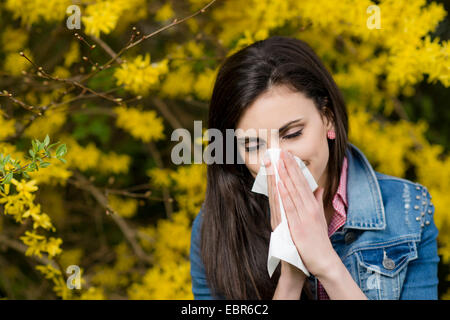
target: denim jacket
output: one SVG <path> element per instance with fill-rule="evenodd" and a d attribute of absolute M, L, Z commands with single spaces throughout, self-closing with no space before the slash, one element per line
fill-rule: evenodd
<path fill-rule="evenodd" d="M 351 275 L 368 299 L 381 300 L 421 300 L 438 298 L 438 263 L 437 242 L 438 230 L 434 222 L 434 209 L 428 189 L 420 184 L 404 179 L 380 173 L 374 170 L 365 156 L 357 147 L 349 143 L 346 153 L 348 160 L 347 196 L 348 200 L 347 218 L 344 225 L 329 238 L 334 249 Z M 202 209 L 193 222 L 191 237 L 190 255 L 193 299 L 223 299 L 223 297 L 213 297 L 209 288 L 200 254 L 200 232 Z M 317 299 L 317 280 L 312 274 L 307 280 L 311 282 L 314 293 Z"/>

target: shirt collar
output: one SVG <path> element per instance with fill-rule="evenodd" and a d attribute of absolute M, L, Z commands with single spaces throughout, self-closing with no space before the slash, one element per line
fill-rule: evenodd
<path fill-rule="evenodd" d="M 348 161 L 346 156 L 344 156 L 343 165 L 341 171 L 340 179 L 339 184 L 336 195 L 335 196 L 339 195 L 342 201 L 345 205 L 347 207 L 348 207 L 347 194 L 347 189 L 346 191 L 347 185 L 347 179 Z"/>
<path fill-rule="evenodd" d="M 346 155 L 348 160 L 347 185 L 347 203 L 348 201 L 347 217 L 343 229 L 351 228 L 355 229 L 374 230 L 381 230 L 386 228 L 384 207 L 380 188 L 374 170 L 365 156 L 357 147 L 348 142 L 348 147 L 346 151 Z"/>

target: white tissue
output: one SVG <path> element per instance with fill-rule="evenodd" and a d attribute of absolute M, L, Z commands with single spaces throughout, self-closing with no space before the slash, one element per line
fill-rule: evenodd
<path fill-rule="evenodd" d="M 281 222 L 271 234 L 267 264 L 269 276 L 271 277 L 279 262 L 283 260 L 295 266 L 304 272 L 307 277 L 311 276 L 302 261 L 295 245 L 291 237 L 285 212 L 279 192 L 277 190 L 280 206 Z M 266 169 L 263 163 L 262 163 L 252 188 L 252 192 L 260 193 L 268 196 L 267 180 L 266 175 Z M 318 185 L 310 172 L 302 160 L 294 155 L 294 158 L 297 162 L 307 180 L 310 187 L 313 192 L 318 188 Z M 278 163 L 281 149 L 277 148 L 271 148 L 266 150 L 266 152 L 269 156 L 275 172 L 276 182 L 279 182 Z"/>

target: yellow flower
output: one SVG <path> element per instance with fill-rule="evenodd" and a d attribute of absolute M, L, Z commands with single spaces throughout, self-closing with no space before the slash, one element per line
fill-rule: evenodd
<path fill-rule="evenodd" d="M 41 212 L 40 204 L 36 205 L 33 204 L 23 215 L 22 218 L 26 218 L 31 217 L 34 222 L 33 227 L 33 229 L 37 229 L 35 228 L 41 227 L 48 230 L 48 229 L 52 229 L 54 231 L 55 229 L 51 223 L 50 218 L 47 214 Z"/>
<path fill-rule="evenodd" d="M 17 52 L 12 52 L 7 54 L 4 63 L 3 69 L 8 73 L 14 76 L 16 76 L 21 75 L 23 70 L 28 70 L 31 66 L 30 62 L 28 61 Z M 29 49 L 24 49 L 23 51 L 26 56 L 31 60 L 33 61 L 33 57 Z"/>
<path fill-rule="evenodd" d="M 122 106 L 114 108 L 114 110 L 117 115 L 116 125 L 130 133 L 134 137 L 140 139 L 144 142 L 147 142 L 164 138 L 164 134 L 163 132 L 164 128 L 162 119 L 157 116 L 155 110 L 147 111 L 139 110 L 140 107 L 130 108 Z"/>
<path fill-rule="evenodd" d="M 120 68 L 116 69 L 114 76 L 117 80 L 117 85 L 124 85 L 126 90 L 128 90 L 136 94 L 143 95 L 148 95 L 150 89 L 155 88 L 159 83 L 159 78 L 168 72 L 168 59 L 164 59 L 157 63 L 150 63 L 150 55 L 148 52 L 145 56 L 139 55 L 131 62 L 126 62 L 122 64 Z"/>
<path fill-rule="evenodd" d="M 30 25 L 34 23 L 38 22 L 42 19 L 49 22 L 61 20 L 65 18 L 65 14 L 66 8 L 70 5 L 72 1 L 68 0 L 32 0 L 34 1 L 26 0 L 6 0 L 5 8 L 11 11 L 13 15 L 14 19 L 22 18 L 21 19 L 22 24 L 26 25 Z"/>
<path fill-rule="evenodd" d="M 136 199 L 130 198 L 123 198 L 116 195 L 110 194 L 108 194 L 108 202 L 112 209 L 113 209 L 121 216 L 125 218 L 130 218 L 134 216 L 136 214 L 138 206 L 138 202 Z"/>
<path fill-rule="evenodd" d="M 65 78 L 69 78 L 70 76 L 70 72 L 67 68 L 60 66 L 56 66 L 53 73 L 52 74 L 53 76 L 58 77 L 63 79 Z"/>
<path fill-rule="evenodd" d="M 25 236 L 21 236 L 20 238 L 23 242 L 24 244 L 28 246 L 27 251 L 26 249 L 25 255 L 28 256 L 35 255 L 39 257 L 43 257 L 42 256 L 41 252 L 45 251 L 46 247 L 46 240 L 44 236 L 36 234 L 33 230 L 32 232 L 26 231 Z"/>
<path fill-rule="evenodd" d="M 60 270 L 53 267 L 52 265 L 48 264 L 46 265 L 40 265 L 36 266 L 36 269 L 40 271 L 40 272 L 44 274 L 45 278 L 51 280 L 57 277 L 57 276 L 61 276 L 61 272 Z"/>
<path fill-rule="evenodd" d="M 50 217 L 46 214 L 45 213 L 41 213 L 41 214 L 33 218 L 34 219 L 33 228 L 35 229 L 39 227 L 41 227 L 48 230 L 50 229 L 53 231 L 57 230 L 53 227 L 53 226 L 51 222 Z"/>
<path fill-rule="evenodd" d="M 28 40 L 28 33 L 21 29 L 14 29 L 8 26 L 4 31 L 2 35 L 2 48 L 4 52 L 17 52 L 22 50 L 25 48 L 23 48 L 25 44 Z"/>
<path fill-rule="evenodd" d="M 48 252 L 49 258 L 51 258 L 61 253 L 62 251 L 59 246 L 62 242 L 63 241 L 59 238 L 57 238 L 51 237 L 48 241 L 46 245 L 46 251 Z"/>
<path fill-rule="evenodd" d="M 163 82 L 160 93 L 161 92 L 163 96 L 171 98 L 181 97 L 185 98 L 191 94 L 195 81 L 194 73 L 191 66 L 188 64 L 183 64 L 177 69 L 169 73 Z"/>
<path fill-rule="evenodd" d="M 10 184 L 6 184 L 5 186 L 4 184 L 5 195 L 8 195 L 10 190 Z M 1 195 L 1 191 L 0 193 Z"/>
<path fill-rule="evenodd" d="M 104 294 L 103 288 L 95 287 L 91 287 L 85 292 L 83 292 L 80 298 L 80 300 L 105 300 L 106 298 Z"/>
<path fill-rule="evenodd" d="M 217 75 L 218 69 L 217 67 L 215 70 L 209 69 L 206 70 L 198 76 L 196 81 L 194 85 L 194 90 L 196 94 L 199 98 L 203 100 L 207 100 L 210 98 L 212 91 L 214 82 Z"/>
<path fill-rule="evenodd" d="M 150 178 L 153 185 L 157 187 L 169 187 L 171 183 L 170 177 L 169 174 L 170 171 L 167 169 L 154 168 L 147 170 L 147 174 Z"/>
<path fill-rule="evenodd" d="M 174 16 L 174 12 L 172 8 L 171 3 L 167 2 L 156 12 L 155 19 L 157 21 L 164 21 L 169 19 L 173 17 Z"/>
<path fill-rule="evenodd" d="M 68 52 L 65 54 L 64 59 L 64 65 L 65 67 L 69 67 L 74 63 L 80 60 L 80 51 L 79 44 L 77 41 L 73 41 L 70 46 Z"/>
<path fill-rule="evenodd" d="M 59 131 L 66 121 L 67 117 L 67 106 L 63 105 L 54 110 L 50 110 L 43 115 L 44 116 L 39 117 L 32 122 L 30 126 L 28 126 L 24 132 L 24 136 L 34 139 L 39 139 L 42 141 L 47 133 L 50 136 Z M 51 102 L 51 97 L 48 95 L 43 95 L 39 97 L 41 102 L 35 103 L 42 106 Z M 65 75 L 69 75 L 67 69 L 64 69 L 63 73 L 67 73 Z M 55 72 L 61 72 L 61 69 L 57 68 Z"/>
<path fill-rule="evenodd" d="M 109 152 L 109 153 L 101 155 L 100 160 L 101 165 L 99 169 L 101 173 L 111 173 L 115 174 L 126 173 L 128 172 L 131 161 L 132 160 L 130 156 L 125 154 L 117 154 L 113 152 Z"/>
<path fill-rule="evenodd" d="M 79 265 L 82 258 L 84 254 L 84 250 L 81 248 L 75 248 L 73 249 L 66 249 L 64 250 L 59 258 L 59 260 L 64 270 L 69 266 L 72 265 Z"/>
<path fill-rule="evenodd" d="M 116 1 L 98 1 L 98 2 L 88 5 L 82 18 L 81 18 L 86 28 L 86 33 L 94 36 L 99 37 L 101 32 L 107 34 L 111 32 L 116 26 L 117 22 L 122 11 L 122 9 Z"/>
<path fill-rule="evenodd" d="M 21 182 L 19 182 L 14 178 L 12 178 L 11 181 L 16 187 L 16 189 L 19 193 L 23 194 L 24 198 L 31 199 L 32 196 L 31 193 L 39 189 L 36 185 L 35 187 L 36 182 L 35 180 L 31 180 L 27 182 L 26 180 L 21 179 Z"/>
<path fill-rule="evenodd" d="M 14 134 L 15 134 L 15 121 L 14 119 L 6 120 L 3 116 L 1 109 L 0 110 L 0 129 L 1 127 L 0 134 L 0 140 L 5 139 L 5 138 Z"/>

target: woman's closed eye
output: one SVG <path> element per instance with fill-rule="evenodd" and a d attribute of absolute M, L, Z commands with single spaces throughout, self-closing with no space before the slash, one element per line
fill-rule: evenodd
<path fill-rule="evenodd" d="M 281 139 L 290 139 L 300 136 L 302 133 L 303 129 L 302 129 L 298 131 L 288 135 L 285 136 Z"/>
<path fill-rule="evenodd" d="M 301 135 L 303 130 L 304 129 L 301 129 L 291 134 L 287 135 L 281 138 L 284 139 L 292 139 L 297 137 Z M 245 146 L 246 153 L 247 152 L 251 152 L 259 150 L 260 144 L 256 144 L 256 145 L 249 146 Z"/>

